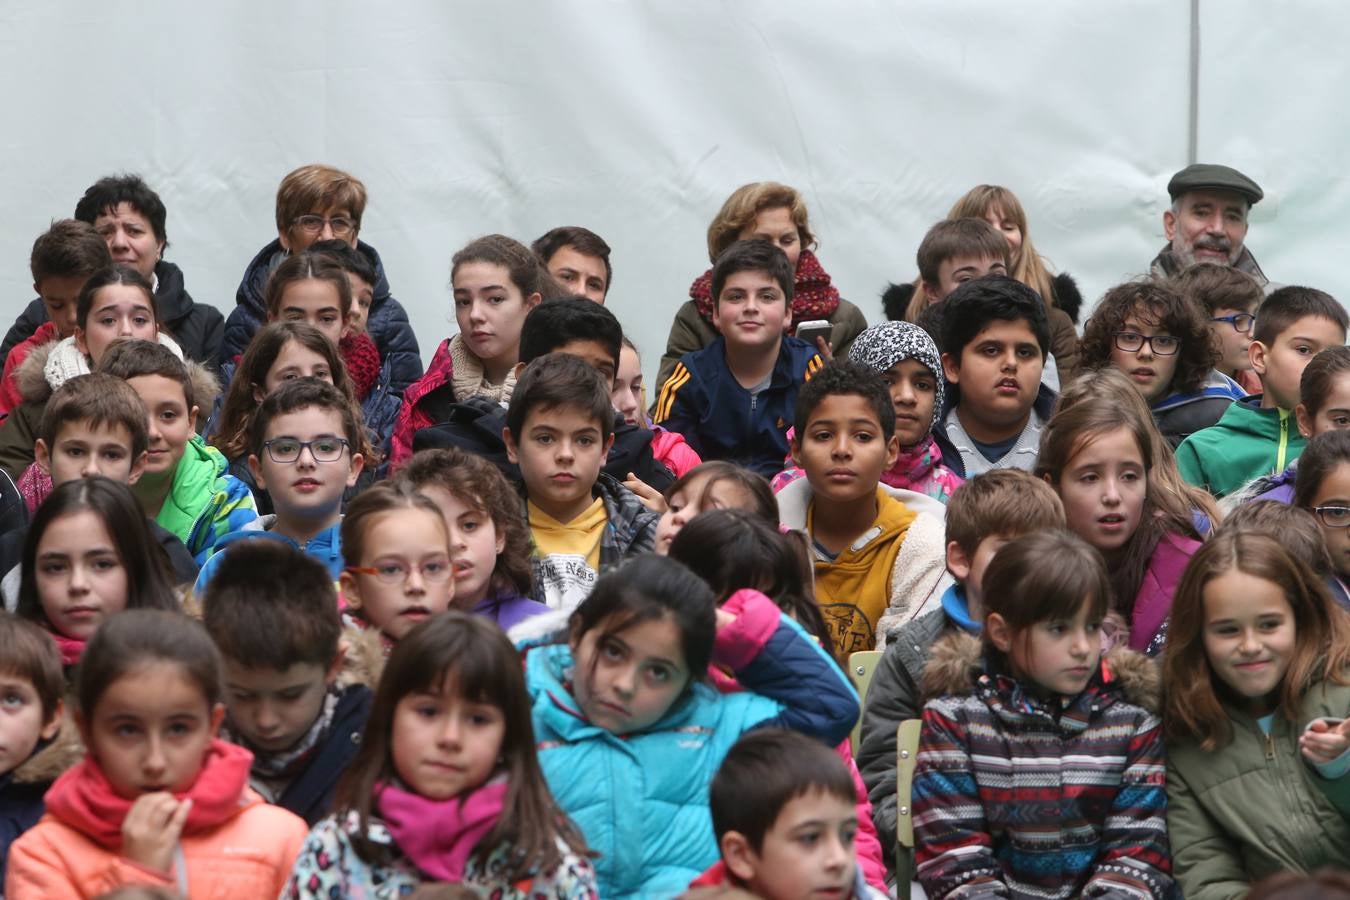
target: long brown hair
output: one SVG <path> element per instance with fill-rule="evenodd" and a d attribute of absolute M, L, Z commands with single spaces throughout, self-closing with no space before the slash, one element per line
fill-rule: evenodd
<path fill-rule="evenodd" d="M 1156 475 L 1159 444 L 1163 442 L 1151 415 L 1135 403 L 1073 402 L 1068 405 L 1061 404 L 1042 432 L 1035 474 L 1046 478 L 1058 491 L 1065 470 L 1075 455 L 1093 438 L 1123 428 L 1133 435 L 1147 474 L 1145 496 L 1139 524 L 1125 545 L 1121 557 L 1108 568 L 1114 596 L 1113 608 L 1131 622 L 1134 602 L 1153 553 L 1164 535 L 1171 533 L 1199 539 L 1199 534 L 1192 520 L 1190 509 L 1178 494 L 1161 488 Z M 1102 372 L 1085 377 L 1110 377 L 1114 373 Z"/>
<path fill-rule="evenodd" d="M 449 541 L 440 509 L 427 497 L 417 492 L 413 484 L 405 480 L 399 479 L 375 484 L 352 500 L 341 522 L 341 547 L 347 566 L 362 566 L 369 530 L 377 520 L 387 513 L 416 509 L 433 515 L 446 539 L 447 549 Z"/>
<path fill-rule="evenodd" d="M 681 562 L 706 582 L 713 591 L 719 606 L 742 588 L 760 591 L 817 638 L 830 657 L 835 658 L 835 645 L 815 596 L 813 567 L 810 553 L 799 532 L 780 533 L 776 525 L 763 521 L 754 511 L 741 509 L 714 509 L 699 514 L 680 530 L 670 545 L 669 558 Z"/>
<path fill-rule="evenodd" d="M 122 677 L 145 666 L 160 664 L 176 664 L 186 678 L 200 689 L 205 703 L 210 708 L 220 702 L 223 690 L 223 662 L 218 650 L 200 622 L 174 610 L 140 608 L 129 609 L 108 618 L 90 639 L 75 675 L 74 691 L 79 711 L 86 721 L 91 720 L 98 702 L 109 687 Z"/>
<path fill-rule="evenodd" d="M 149 522 L 128 486 L 100 475 L 68 481 L 57 486 L 39 508 L 27 530 L 23 547 L 22 564 L 16 614 L 50 628 L 43 606 L 37 580 L 37 551 L 47 530 L 64 517 L 88 511 L 100 519 L 126 572 L 126 609 L 178 610 L 180 606 L 167 553 L 149 529 Z"/>
<path fill-rule="evenodd" d="M 326 281 L 337 291 L 342 320 L 344 324 L 349 320 L 353 300 L 350 283 L 340 264 L 332 257 L 325 254 L 306 251 L 287 257 L 269 276 L 264 289 L 265 308 L 270 319 L 279 315 L 281 303 L 287 288 L 296 283 L 308 280 Z"/>
<path fill-rule="evenodd" d="M 1215 525 L 1219 524 L 1222 514 L 1212 495 L 1200 488 L 1187 484 L 1180 475 L 1171 446 L 1158 429 L 1146 401 L 1123 372 L 1110 367 L 1094 372 L 1087 372 L 1063 387 L 1058 399 L 1056 409 L 1063 410 L 1084 402 L 1104 406 L 1132 406 L 1139 419 L 1153 423 L 1148 430 L 1152 445 L 1153 465 L 1150 474 L 1160 493 L 1171 495 L 1183 508 L 1199 511 Z"/>
<path fill-rule="evenodd" d="M 292 341 L 323 357 L 328 364 L 334 386 L 344 395 L 355 410 L 360 411 L 360 404 L 340 353 L 324 335 L 311 325 L 302 322 L 280 321 L 265 325 L 254 335 L 233 374 L 223 401 L 216 431 L 209 441 L 230 461 L 249 453 L 252 421 L 259 405 L 253 392 L 263 387 L 267 374 L 286 345 Z M 353 452 L 360 452 L 371 465 L 370 447 L 352 447 Z"/>
<path fill-rule="evenodd" d="M 1126 320 L 1132 316 L 1178 339 L 1180 343 L 1173 377 L 1167 393 L 1193 392 L 1200 388 L 1220 360 L 1220 353 L 1199 306 L 1176 290 L 1171 282 L 1152 278 L 1126 281 L 1108 290 L 1084 325 L 1084 333 L 1080 345 L 1080 364 L 1085 369 L 1098 370 L 1113 366 L 1112 355 L 1116 333 L 1126 329 Z"/>
<path fill-rule="evenodd" d="M 335 811 L 358 813 L 361 828 L 352 841 L 358 855 L 368 863 L 382 862 L 388 850 L 366 838 L 379 787 L 398 778 L 393 759 L 392 736 L 396 708 L 403 699 L 415 693 L 451 693 L 472 702 L 489 704 L 501 710 L 505 725 L 497 773 L 506 775 L 507 789 L 503 811 L 496 824 L 476 845 L 473 852 L 480 860 L 504 845 L 510 853 L 502 879 L 511 882 L 553 869 L 561 863 L 560 840 L 578 854 L 588 853 L 583 837 L 554 801 L 538 761 L 529 697 L 519 656 L 503 632 L 488 620 L 457 611 L 447 611 L 419 625 L 394 646 L 381 674 L 357 755 L 337 787 Z"/>
<path fill-rule="evenodd" d="M 729 482 L 741 489 L 749 498 L 750 504 L 747 509 L 759 519 L 770 526 L 776 527 L 779 521 L 777 502 L 767 479 L 753 471 L 723 460 L 705 461 L 687 471 L 666 488 L 662 495 L 667 502 L 677 493 L 684 489 L 694 480 L 701 477 L 707 477 L 700 500 L 718 483 Z"/>
<path fill-rule="evenodd" d="M 1278 713 L 1289 721 L 1296 721 L 1302 696 L 1318 681 L 1329 680 L 1339 684 L 1348 683 L 1347 668 L 1350 664 L 1350 620 L 1306 567 L 1295 561 L 1273 536 L 1239 529 L 1220 533 L 1194 555 L 1173 598 L 1169 631 L 1162 662 L 1164 727 L 1168 740 L 1192 740 L 1210 752 L 1231 740 L 1231 724 L 1220 699 L 1224 689 L 1209 663 L 1203 640 L 1205 621 L 1204 590 L 1209 581 L 1235 570 L 1278 585 L 1292 609 L 1295 626 L 1295 650 L 1281 686 Z"/>

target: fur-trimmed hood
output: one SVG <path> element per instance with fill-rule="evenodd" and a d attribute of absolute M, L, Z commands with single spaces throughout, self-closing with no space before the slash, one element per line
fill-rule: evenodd
<path fill-rule="evenodd" d="M 953 631 L 933 644 L 923 675 L 922 686 L 924 697 L 928 699 L 945 695 L 964 695 L 975 691 L 977 677 L 984 672 L 984 648 L 980 637 L 961 631 Z M 1123 647 L 1116 647 L 1103 658 L 1101 671 L 1090 684 L 1103 692 L 1119 691 L 1125 701 L 1156 714 L 1160 708 L 1160 672 L 1158 664 L 1142 654 Z"/>
<path fill-rule="evenodd" d="M 1075 280 L 1067 273 L 1058 273 L 1052 277 L 1052 284 L 1054 305 L 1065 312 L 1073 323 L 1077 324 L 1079 320 L 1083 299 Z M 906 283 L 890 283 L 882 292 L 881 297 L 883 309 L 889 320 L 904 320 L 906 310 L 914 294 L 916 281 Z"/>
<path fill-rule="evenodd" d="M 77 349 L 73 337 L 53 341 L 34 347 L 15 371 L 15 379 L 20 394 L 25 401 L 43 402 L 69 378 L 90 373 L 88 359 Z M 193 360 L 184 359 L 193 386 L 195 406 L 209 413 L 222 391 L 219 380 L 207 367 Z M 183 351 L 172 338 L 161 332 L 158 341 L 183 359 Z"/>
<path fill-rule="evenodd" d="M 337 685 L 344 688 L 356 684 L 364 685 L 375 691 L 385 662 L 386 655 L 381 634 L 377 629 L 360 627 L 348 624 L 342 628 L 341 643 L 344 653 L 342 668 L 338 676 Z"/>
<path fill-rule="evenodd" d="M 68 708 L 63 714 L 60 727 L 54 740 L 36 753 L 14 770 L 12 777 L 15 784 L 41 784 L 51 782 L 83 759 L 85 751 L 73 716 Z"/>
<path fill-rule="evenodd" d="M 571 612 L 552 608 L 549 612 L 529 617 L 507 630 L 507 636 L 517 648 L 522 650 L 543 644 L 565 642 L 569 627 Z"/>

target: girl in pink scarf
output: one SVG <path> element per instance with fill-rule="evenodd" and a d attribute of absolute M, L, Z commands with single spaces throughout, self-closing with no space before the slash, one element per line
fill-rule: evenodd
<path fill-rule="evenodd" d="M 500 900 L 521 900 L 538 896 L 592 900 L 598 896 L 586 845 L 576 829 L 556 805 L 537 762 L 530 706 L 519 657 L 500 629 L 484 619 L 453 610 L 423 622 L 397 643 L 381 675 L 359 752 L 339 789 L 334 813 L 313 828 L 282 895 L 291 898 L 399 896 L 426 882 L 460 882 Z"/>

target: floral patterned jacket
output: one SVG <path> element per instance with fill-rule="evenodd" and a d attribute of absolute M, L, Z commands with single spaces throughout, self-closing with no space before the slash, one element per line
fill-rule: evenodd
<path fill-rule="evenodd" d="M 356 813 L 328 817 L 316 824 L 306 839 L 282 895 L 283 900 L 345 898 L 349 900 L 391 900 L 409 895 L 419 886 L 432 880 L 399 852 L 383 823 L 372 817 L 366 837 L 373 843 L 391 848 L 390 860 L 382 865 L 368 863 L 357 854 L 351 838 L 360 831 Z M 502 845 L 483 858 L 476 854 L 470 860 L 461 883 L 494 900 L 598 900 L 594 871 L 589 860 L 563 847 L 564 861 L 555 870 L 515 883 L 505 881 L 502 876 L 510 846 Z"/>

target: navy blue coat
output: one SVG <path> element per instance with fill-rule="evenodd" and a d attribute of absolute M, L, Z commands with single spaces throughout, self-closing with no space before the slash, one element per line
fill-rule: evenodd
<path fill-rule="evenodd" d="M 285 789 L 275 801 L 278 805 L 305 819 L 307 825 L 313 826 L 331 812 L 336 785 L 357 754 L 372 700 L 371 689 L 357 683 L 346 688 L 339 699 L 328 736 L 318 748 L 305 768 Z"/>
<path fill-rule="evenodd" d="M 12 771 L 0 777 L 0 886 L 3 882 L 9 846 L 26 831 L 34 826 L 45 812 L 43 797 L 51 782 L 33 783 L 15 783 Z"/>
<path fill-rule="evenodd" d="M 379 254 L 369 245 L 358 241 L 357 249 L 366 255 L 374 267 L 377 279 L 366 329 L 379 349 L 381 360 L 390 364 L 389 389 L 399 394 L 422 375 L 423 367 L 417 340 L 404 309 L 392 295 Z M 236 307 L 227 318 L 218 362 L 222 364 L 242 354 L 258 329 L 266 321 L 265 286 L 277 258 L 285 255 L 278 238 L 260 250 L 247 267 L 236 294 Z"/>
<path fill-rule="evenodd" d="M 654 423 L 684 436 L 691 448 L 704 460 L 728 460 L 770 477 L 783 470 L 789 447 L 786 433 L 793 423 L 798 389 L 824 364 L 814 348 L 798 338 L 784 336 L 769 386 L 755 398 L 735 379 L 725 361 L 725 340 L 720 336 L 706 347 L 683 356 L 662 388 L 655 408 Z"/>

